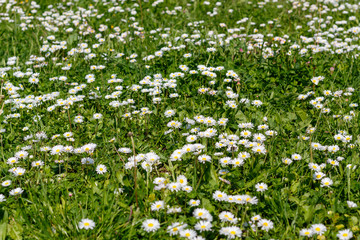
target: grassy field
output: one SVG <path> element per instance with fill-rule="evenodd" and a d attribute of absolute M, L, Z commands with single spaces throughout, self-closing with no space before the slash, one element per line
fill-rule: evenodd
<path fill-rule="evenodd" d="M 320 0 L 296 1 L 274 0 L 257 1 L 235 0 L 202 1 L 192 0 L 122 0 L 24 1 L 0 0 L 0 152 L 0 239 L 192 239 L 360 239 L 360 215 L 359 150 L 360 136 L 358 107 L 360 81 L 359 2 L 350 0 Z"/>

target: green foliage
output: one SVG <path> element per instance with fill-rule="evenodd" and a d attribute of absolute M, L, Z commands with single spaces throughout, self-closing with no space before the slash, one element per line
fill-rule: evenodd
<path fill-rule="evenodd" d="M 358 202 L 360 198 L 359 167 L 359 116 L 356 108 L 349 105 L 359 102 L 360 68 L 357 45 L 359 34 L 349 31 L 358 26 L 358 19 L 348 20 L 352 15 L 359 16 L 355 1 L 345 1 L 347 5 L 310 1 L 313 11 L 304 4 L 299 7 L 292 1 L 222 1 L 220 6 L 202 1 L 168 0 L 155 5 L 154 1 L 39 1 L 38 6 L 26 0 L 8 5 L 1 3 L 0 42 L 1 67 L 0 120 L 0 183 L 11 180 L 10 186 L 0 186 L 0 239 L 179 239 L 179 235 L 170 236 L 167 228 L 176 222 L 186 223 L 191 230 L 200 220 L 194 216 L 194 209 L 204 208 L 212 215 L 212 231 L 196 232 L 207 239 L 226 239 L 221 231 L 224 227 L 235 226 L 241 229 L 243 239 L 300 239 L 299 231 L 318 223 L 326 225 L 325 239 L 334 239 L 340 230 L 349 229 L 359 238 L 359 210 L 348 206 L 347 201 Z M 234 139 L 237 150 L 233 152 L 228 138 L 226 147 L 220 148 L 221 139 L 235 134 L 243 141 L 241 123 L 253 123 L 252 134 L 262 133 L 267 141 L 257 141 L 265 148 L 259 153 Z M 213 194 L 217 191 L 258 201 L 256 203 L 216 200 Z M 141 224 L 148 219 L 158 219 L 161 229 L 148 233 Z M 265 231 L 252 219 L 256 214 L 273 222 L 273 228 Z M 177 182 L 181 176 L 186 177 L 188 190 L 172 191 L 169 184 Z M 243 163 L 221 164 L 223 156 L 237 161 L 243 152 L 250 153 Z M 218 217 L 224 210 L 233 213 L 238 222 L 224 222 Z M 39 73 L 37 84 L 28 82 L 32 75 L 18 77 L 16 71 L 29 72 Z M 195 143 L 201 146 L 181 155 L 178 159 L 172 159 L 177 151 Z M 325 186 L 313 175 L 319 171 L 332 180 L 331 186 Z M 89 219 L 95 222 L 94 229 L 83 229 L 79 224 L 82 219 Z M 29 155 L 13 164 L 7 161 L 23 150 Z M 333 137 L 341 131 L 352 138 L 348 141 L 338 141 Z M 12 167 L 20 167 L 26 170 L 22 176 L 8 172 Z M 72 150 L 52 153 L 57 145 L 70 146 Z M 163 200 L 164 209 L 153 211 L 152 203 Z M 201 115 L 204 122 L 210 118 L 218 123 L 208 125 L 195 120 Z M 264 124 L 273 132 L 271 136 L 257 126 Z M 314 143 L 326 146 L 326 151 L 315 150 Z M 258 191 L 258 183 L 267 183 L 266 191 Z M 199 135 L 210 130 L 216 133 L 208 138 Z M 154 162 L 142 156 L 150 153 L 156 155 Z M 319 76 L 325 77 L 317 85 L 310 81 Z M 165 187 L 159 189 L 156 180 L 161 177 Z M 199 206 L 190 206 L 189 200 L 200 200 Z M 190 135 L 198 136 L 193 143 L 185 139 Z M 134 154 L 139 160 L 136 168 L 132 166 Z M 339 150 L 332 153 L 327 147 L 339 146 Z M 96 144 L 91 150 L 84 150 L 88 143 Z M 22 194 L 11 193 L 16 187 L 23 190 Z M 164 113 L 174 109 L 175 115 L 168 117 Z M 200 155 L 207 155 L 212 160 L 199 160 Z M 182 124 L 179 128 L 171 126 L 171 121 Z M 110 106 L 111 101 L 118 101 L 119 107 Z M 102 164 L 107 168 L 103 173 L 98 169 Z M 88 74 L 94 74 L 94 81 L 89 81 Z M 94 164 L 83 163 L 90 157 Z M 298 162 L 294 157 L 295 153 L 302 157 Z M 343 91 L 338 98 L 333 93 Z M 299 100 L 300 95 L 306 95 L 305 100 Z M 312 104 L 317 97 L 325 97 Z M 96 120 L 95 113 L 103 116 Z M 92 69 L 103 65 L 105 69 Z M 46 100 L 33 100 L 40 96 Z M 253 101 L 262 101 L 260 106 Z"/>

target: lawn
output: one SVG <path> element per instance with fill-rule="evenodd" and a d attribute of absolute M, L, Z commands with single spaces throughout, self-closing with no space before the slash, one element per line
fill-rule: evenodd
<path fill-rule="evenodd" d="M 359 239 L 360 163 L 359 149 L 360 137 L 358 105 L 360 96 L 360 47 L 359 2 L 354 0 L 313 0 L 303 1 L 267 0 L 263 1 L 229 0 L 208 1 L 188 0 L 78 0 L 66 1 L 52 0 L 28 1 L 0 0 L 0 17 L 0 240 L 41 239 L 219 239 Z"/>

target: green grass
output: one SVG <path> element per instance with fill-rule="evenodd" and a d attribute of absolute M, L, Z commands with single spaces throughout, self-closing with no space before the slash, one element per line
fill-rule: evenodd
<path fill-rule="evenodd" d="M 226 227 L 239 227 L 243 239 L 301 239 L 300 230 L 322 223 L 327 229 L 322 236 L 313 234 L 312 239 L 335 239 L 340 230 L 351 229 L 355 239 L 359 238 L 359 210 L 348 206 L 347 201 L 360 202 L 359 168 L 348 169 L 348 164 L 359 166 L 359 117 L 357 109 L 349 104 L 359 102 L 360 66 L 358 59 L 359 34 L 348 31 L 359 24 L 358 19 L 350 20 L 350 16 L 359 16 L 355 1 L 344 1 L 337 5 L 310 0 L 309 5 L 296 8 L 289 1 L 267 2 L 262 9 L 256 1 L 224 1 L 218 6 L 212 0 L 208 6 L 202 1 L 168 0 L 153 7 L 154 1 L 76 1 L 70 2 L 43 0 L 34 9 L 29 1 L 16 2 L 7 11 L 6 4 L 0 5 L 0 69 L 1 74 L 0 123 L 0 182 L 11 180 L 10 186 L 0 186 L 0 194 L 7 200 L 0 202 L 0 239 L 184 239 L 178 234 L 170 236 L 167 228 L 175 222 L 187 223 L 186 229 L 194 229 L 199 220 L 193 215 L 196 208 L 205 208 L 211 215 L 212 231 L 195 231 L 205 239 L 228 239 L 221 231 Z M 267 151 L 260 154 L 238 143 L 234 153 L 218 146 L 223 134 L 241 136 L 240 123 L 253 123 L 252 134 L 261 133 L 267 137 L 262 144 Z M 192 191 L 172 191 L 166 188 L 157 190 L 156 178 L 163 177 L 166 185 L 178 181 L 179 176 L 185 176 Z M 232 196 L 245 195 L 258 198 L 257 204 L 217 201 L 213 196 L 216 190 Z M 41 149 L 47 146 L 50 150 L 57 145 L 70 146 L 76 150 L 90 143 L 97 144 L 92 152 L 52 154 Z M 309 168 L 309 163 L 326 164 L 320 171 L 334 183 L 328 187 L 321 186 L 321 181 L 313 178 L 315 171 Z M 235 159 L 241 151 L 251 154 L 241 166 L 221 166 L 220 159 L 224 157 Z M 188 144 L 200 144 L 201 151 L 184 153 L 180 160 L 172 161 L 171 156 Z M 227 118 L 226 125 L 207 125 L 200 122 L 188 123 L 199 115 L 217 120 Z M 251 219 L 255 214 L 272 222 L 274 227 L 265 232 Z M 146 219 L 158 219 L 161 228 L 148 233 L 142 224 Z M 205 75 L 200 66 L 223 67 L 214 78 Z M 38 74 L 38 84 L 30 84 L 28 76 L 18 77 L 16 71 L 31 72 Z M 325 146 L 338 146 L 340 150 L 334 153 L 313 149 L 312 142 Z M 230 211 L 238 221 L 232 223 L 221 221 L 219 214 L 224 211 Z M 29 155 L 12 165 L 7 162 L 24 148 Z M 96 223 L 93 229 L 79 229 L 81 219 L 91 219 Z M 262 123 L 277 132 L 271 137 L 256 128 Z M 311 105 L 310 101 L 322 96 L 321 108 L 331 110 L 325 113 Z M 340 130 L 352 138 L 349 142 L 338 141 L 333 138 Z M 282 161 L 297 153 L 303 158 L 288 165 Z M 153 164 L 150 159 L 142 160 L 141 154 L 154 153 L 159 159 Z M 26 169 L 24 175 L 16 176 L 8 170 L 14 167 Z M 75 96 L 81 97 L 66 108 L 60 102 Z M 153 211 L 151 206 L 156 201 L 164 201 L 164 209 Z M 343 91 L 340 97 L 324 95 L 324 90 Z M 257 183 L 266 183 L 269 188 L 263 192 L 255 191 Z M 55 92 L 54 98 L 39 102 L 32 100 Z M 211 128 L 217 133 L 209 138 L 198 134 Z M 171 120 L 181 122 L 181 127 L 169 132 Z M 215 95 L 198 93 L 201 87 L 216 91 Z M 315 86 L 310 79 L 322 75 L 325 79 Z M 143 59 L 161 50 L 163 55 L 147 61 Z M 195 75 L 181 69 L 181 64 L 198 71 Z M 211 161 L 203 163 L 197 158 L 203 154 L 211 157 Z M 96 169 L 102 163 L 107 169 L 106 173 L 98 174 Z M 15 197 L 9 192 L 18 187 L 24 191 Z M 131 166 L 134 155 L 141 159 L 136 168 Z M 66 49 L 48 50 L 54 45 L 59 46 L 62 40 Z M 87 85 L 73 95 L 69 91 L 83 84 Z M 197 135 L 195 142 L 186 142 L 187 135 Z M 94 164 L 82 164 L 82 158 L 94 159 Z M 198 206 L 189 206 L 190 199 L 201 200 Z M 166 118 L 165 111 L 175 109 L 175 115 Z M 298 100 L 299 95 L 311 92 L 306 100 Z M 88 53 L 79 52 L 83 43 L 87 44 Z M 95 81 L 89 83 L 85 77 L 94 73 Z M 44 132 L 48 138 L 36 139 L 39 132 Z M 31 163 L 42 160 L 43 166 L 33 167 Z M 72 131 L 72 142 L 62 135 Z M 330 164 L 339 157 L 343 157 L 335 167 Z M 106 66 L 101 70 L 91 70 L 91 66 Z M 66 75 L 67 81 L 50 79 Z M 120 107 L 110 106 L 111 101 L 119 101 Z M 151 171 L 146 171 L 143 161 L 151 165 Z M 231 69 L 238 77 L 225 76 Z M 258 107 L 251 103 L 259 99 L 263 104 Z M 102 113 L 102 119 L 94 119 L 94 113 Z M 178 213 L 168 213 L 173 208 L 182 208 Z M 321 34 L 322 40 L 316 43 L 316 32 Z M 83 123 L 76 123 L 76 116 L 82 116 Z M 233 100 L 236 107 L 230 108 L 228 100 Z M 237 95 L 230 99 L 227 90 Z M 120 148 L 128 148 L 130 153 L 123 153 Z M 170 77 L 180 71 L 184 76 Z M 158 104 L 153 102 L 156 97 L 162 98 Z M 7 61 L 12 57 L 17 57 L 14 63 Z M 110 79 L 123 79 L 111 84 Z M 335 48 L 335 40 L 343 45 Z M 301 55 L 301 49 L 308 49 L 307 53 Z M 347 95 L 349 86 L 355 90 Z M 155 74 L 161 74 L 160 80 L 156 80 Z M 317 129 L 312 133 L 307 132 L 312 127 Z M 90 51 L 97 56 L 88 58 Z M 314 40 L 307 43 L 303 37 Z M 353 116 L 349 122 L 344 116 Z M 54 35 L 55 40 L 45 40 Z M 47 44 L 47 51 L 40 50 Z M 47 109 L 55 105 L 53 112 Z M 192 57 L 183 57 L 190 52 Z M 19 119 L 11 114 L 20 114 Z M 42 118 L 35 122 L 36 115 Z M 212 46 L 216 52 L 208 51 Z M 348 52 L 346 46 L 353 46 Z M 71 65 L 69 70 L 61 69 Z M 69 54 L 77 48 L 77 53 Z"/>

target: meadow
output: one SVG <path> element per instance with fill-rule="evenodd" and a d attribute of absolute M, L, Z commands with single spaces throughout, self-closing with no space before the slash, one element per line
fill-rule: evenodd
<path fill-rule="evenodd" d="M 72 0 L 68 1 L 50 0 L 27 1 L 0 0 L 0 240 L 43 239 L 186 239 L 194 240 L 213 239 L 360 239 L 359 127 L 360 47 L 359 2 L 354 0 L 207 0 Z"/>

